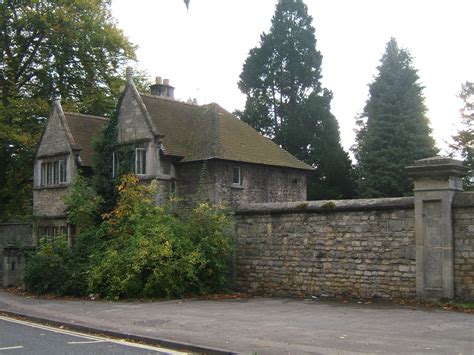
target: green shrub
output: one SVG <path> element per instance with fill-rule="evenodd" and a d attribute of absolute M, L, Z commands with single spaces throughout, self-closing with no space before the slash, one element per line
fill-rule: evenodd
<path fill-rule="evenodd" d="M 205 203 L 197 204 L 195 208 L 176 214 L 172 205 L 160 206 L 155 205 L 156 183 L 149 186 L 140 185 L 137 178 L 131 174 L 122 178 L 122 182 L 119 186 L 119 200 L 115 209 L 105 216 L 101 229 L 107 240 L 107 245 L 100 253 L 95 253 L 89 275 L 89 291 L 113 299 L 128 297 L 176 297 L 220 290 L 227 286 L 231 245 L 228 231 L 229 221 L 224 209 Z"/>
<path fill-rule="evenodd" d="M 62 295 L 67 294 L 68 283 L 71 276 L 72 264 L 71 266 L 72 252 L 68 246 L 65 237 L 60 237 L 49 243 L 46 243 L 40 246 L 37 253 L 29 258 L 28 262 L 25 269 L 24 280 L 25 286 L 28 291 L 38 294 L 51 293 Z"/>
<path fill-rule="evenodd" d="M 75 225 L 80 233 L 76 236 L 73 247 L 68 246 L 65 236 L 59 236 L 54 241 L 41 245 L 36 254 L 29 258 L 25 269 L 24 280 L 27 290 L 38 294 L 49 293 L 60 295 L 84 295 L 88 293 L 87 284 L 91 254 L 103 248 L 103 241 L 97 237 L 98 222 L 100 218 L 98 214 L 98 208 L 101 200 L 90 185 L 88 180 L 81 176 L 77 176 L 68 191 L 65 200 L 67 206 L 68 222 Z"/>
<path fill-rule="evenodd" d="M 101 225 L 94 224 L 94 215 L 99 201 L 83 179 L 78 179 L 68 197 L 68 211 L 81 228 L 73 246 L 69 248 L 64 238 L 41 246 L 36 254 L 28 262 L 24 280 L 28 290 L 37 293 L 52 293 L 60 295 L 82 295 L 93 293 L 112 299 L 136 297 L 177 297 L 221 290 L 227 286 L 230 262 L 231 244 L 228 231 L 230 222 L 223 208 L 206 203 L 197 203 L 193 209 L 177 209 L 174 205 L 157 206 L 155 202 L 156 192 L 156 182 L 142 186 L 135 175 L 125 175 L 117 189 L 119 197 L 116 207 L 109 213 L 104 214 Z"/>
<path fill-rule="evenodd" d="M 101 230 L 107 237 L 107 246 L 102 252 L 95 254 L 89 276 L 90 291 L 114 299 L 125 297 L 174 297 L 219 290 L 226 287 L 228 278 L 231 246 L 227 231 L 229 223 L 223 209 L 206 204 L 199 204 L 194 209 L 176 215 L 170 206 L 156 206 L 154 198 L 157 186 L 141 186 L 135 176 L 124 176 L 119 187 L 119 201 L 115 209 L 107 215 Z"/>

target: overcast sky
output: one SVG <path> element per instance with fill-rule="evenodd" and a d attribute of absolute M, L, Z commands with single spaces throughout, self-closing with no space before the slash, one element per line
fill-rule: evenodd
<path fill-rule="evenodd" d="M 409 49 L 414 59 L 413 64 L 418 69 L 425 96 L 434 136 L 440 148 L 444 148 L 459 121 L 460 101 L 457 97 L 462 83 L 468 80 L 474 81 L 474 28 L 473 24 L 474 0 L 305 0 L 316 30 L 317 48 L 323 55 L 322 70 L 324 86 L 333 92 L 332 111 L 339 121 L 342 142 L 346 150 L 354 143 L 355 118 L 362 110 L 368 95 L 368 84 L 373 81 L 379 61 L 390 38 L 395 37 L 401 47 Z M 269 31 L 277 0 L 191 0 L 188 12 L 182 0 L 112 0 L 112 12 L 124 34 L 137 46 L 138 67 L 147 71 L 151 78 L 158 76 L 170 79 L 171 85 L 175 86 L 175 98 L 185 101 L 190 97 L 198 99 L 199 104 L 216 102 L 229 111 L 244 108 L 245 97 L 237 88 L 238 79 L 249 50 L 259 44 L 260 33 Z"/>

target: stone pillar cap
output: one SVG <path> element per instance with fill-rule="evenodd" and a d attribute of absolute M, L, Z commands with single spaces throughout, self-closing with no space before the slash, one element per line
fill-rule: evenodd
<path fill-rule="evenodd" d="M 410 177 L 436 177 L 461 176 L 465 176 L 469 170 L 467 167 L 463 166 L 463 162 L 459 160 L 441 156 L 432 157 L 418 160 L 414 162 L 414 165 L 406 167 L 405 166 L 405 170 Z"/>

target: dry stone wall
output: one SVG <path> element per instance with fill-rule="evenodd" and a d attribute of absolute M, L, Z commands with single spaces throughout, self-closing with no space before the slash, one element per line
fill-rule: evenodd
<path fill-rule="evenodd" d="M 243 207 L 236 213 L 236 255 L 235 282 L 238 289 L 251 293 L 265 295 L 306 297 L 326 295 L 331 296 L 345 295 L 359 297 L 378 297 L 385 298 L 414 297 L 416 293 L 414 216 L 413 198 L 397 198 L 391 199 L 336 201 L 325 201 L 301 203 L 273 204 L 259 204 Z"/>

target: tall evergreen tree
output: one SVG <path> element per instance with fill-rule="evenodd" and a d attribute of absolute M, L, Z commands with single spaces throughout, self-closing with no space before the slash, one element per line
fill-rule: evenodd
<path fill-rule="evenodd" d="M 357 133 L 354 151 L 358 164 L 358 185 L 360 197 L 390 197 L 407 195 L 411 193 L 413 186 L 411 181 L 404 172 L 404 168 L 417 160 L 435 155 L 437 152 L 426 115 L 426 109 L 417 71 L 412 65 L 412 59 L 408 51 L 398 47 L 396 40 L 392 38 L 388 43 L 380 65 L 378 69 L 379 73 L 369 88 L 369 98 L 366 103 L 363 113 L 358 121 L 359 129 Z"/>
<path fill-rule="evenodd" d="M 473 157 L 474 153 L 474 82 L 467 82 L 462 85 L 461 92 L 459 96 L 463 102 L 463 106 L 460 111 L 462 123 L 462 127 L 453 138 L 453 142 L 450 146 L 452 150 L 463 158 L 466 166 L 470 169 L 470 172 L 464 180 L 464 188 L 470 190 L 474 189 L 474 183 L 473 179 L 474 175 L 474 161 Z"/>
<path fill-rule="evenodd" d="M 277 4 L 270 31 L 261 35 L 260 45 L 252 49 L 243 67 L 239 83 L 240 90 L 247 95 L 245 111 L 236 113 L 240 118 L 271 139 L 276 143 L 303 161 L 316 168 L 309 181 L 309 199 L 315 199 L 352 197 L 353 188 L 350 158 L 341 146 L 337 121 L 330 111 L 332 93 L 320 85 L 322 56 L 316 48 L 315 30 L 312 24 L 312 17 L 308 15 L 307 7 L 302 0 L 280 0 Z"/>
<path fill-rule="evenodd" d="M 0 160 L 2 164 L 0 171 L 0 219 L 28 213 L 28 209 L 31 205 L 31 192 L 32 164 L 36 145 L 46 117 L 49 111 L 51 99 L 55 94 L 61 95 L 64 109 L 99 115 L 107 114 L 112 110 L 120 86 L 124 81 L 117 75 L 120 67 L 135 56 L 134 47 L 117 27 L 111 15 L 109 0 L 85 0 L 69 1 L 44 0 L 40 1 L 0 1 Z"/>

